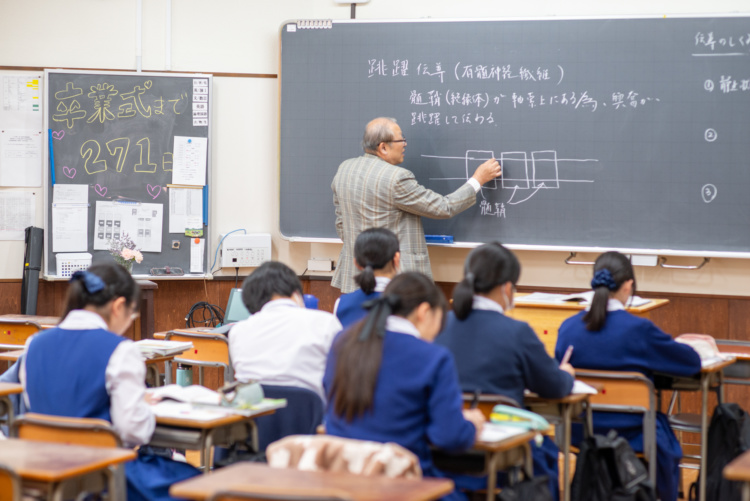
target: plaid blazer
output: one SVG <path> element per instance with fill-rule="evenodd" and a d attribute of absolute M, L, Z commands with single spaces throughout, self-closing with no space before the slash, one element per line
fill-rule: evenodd
<path fill-rule="evenodd" d="M 388 228 L 399 237 L 402 271 L 418 271 L 432 277 L 421 216 L 446 220 L 476 203 L 476 194 L 471 184 L 465 184 L 446 197 L 420 185 L 411 171 L 388 163 L 371 154 L 365 155 L 344 161 L 340 166 L 332 182 L 333 198 L 336 215 L 336 231 L 344 242 L 332 280 L 332 286 L 341 289 L 343 294 L 357 289 L 353 278 L 357 271 L 353 261 L 353 249 L 355 240 L 361 231 L 374 227 Z"/>

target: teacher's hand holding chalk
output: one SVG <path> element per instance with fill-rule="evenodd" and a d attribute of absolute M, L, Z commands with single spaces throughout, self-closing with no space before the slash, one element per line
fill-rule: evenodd
<path fill-rule="evenodd" d="M 480 184 L 480 186 L 498 177 L 502 174 L 502 167 L 496 159 L 493 158 L 486 161 L 477 168 L 472 177 L 474 179 Z"/>

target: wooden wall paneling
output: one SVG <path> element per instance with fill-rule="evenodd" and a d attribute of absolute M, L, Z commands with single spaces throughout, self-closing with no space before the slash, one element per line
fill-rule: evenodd
<path fill-rule="evenodd" d="M 728 299 L 728 333 L 726 339 L 750 341 L 750 302 L 746 299 Z"/>
<path fill-rule="evenodd" d="M 304 294 L 311 294 L 319 299 L 318 309 L 323 311 L 332 312 L 336 301 L 340 295 L 340 290 L 331 286 L 329 277 L 309 277 L 305 276 L 301 278 Z"/>

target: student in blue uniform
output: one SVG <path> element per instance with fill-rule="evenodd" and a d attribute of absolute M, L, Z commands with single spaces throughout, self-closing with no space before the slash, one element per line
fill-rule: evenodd
<path fill-rule="evenodd" d="M 555 352 L 556 357 L 560 359 L 569 346 L 573 346 L 571 362 L 574 367 L 599 370 L 638 371 L 649 377 L 655 372 L 684 376 L 695 374 L 701 370 L 701 362 L 698 355 L 691 347 L 676 342 L 649 320 L 637 317 L 625 311 L 625 306 L 635 290 L 635 279 L 632 265 L 626 256 L 618 252 L 606 252 L 598 257 L 594 265 L 594 276 L 591 282 L 594 294 L 590 309 L 566 320 L 560 327 Z M 678 495 L 679 465 L 682 451 L 665 415 L 657 412 L 656 430 L 657 452 L 657 494 L 662 501 L 675 501 Z M 594 432 L 605 435 L 612 428 L 628 440 L 632 448 L 639 452 L 643 452 L 642 416 L 629 414 L 594 413 Z"/>
<path fill-rule="evenodd" d="M 482 393 L 505 395 L 522 405 L 524 389 L 528 389 L 546 398 L 559 398 L 569 394 L 574 383 L 574 370 L 568 363 L 560 365 L 546 353 L 544 346 L 529 325 L 506 316 L 505 312 L 513 307 L 513 297 L 520 274 L 520 263 L 514 254 L 498 242 L 483 245 L 471 251 L 465 262 L 465 277 L 454 288 L 453 307 L 445 326 L 435 342 L 446 347 L 453 353 L 462 390 L 466 392 L 482 391 Z M 559 496 L 558 481 L 558 448 L 549 437 L 545 437 L 541 447 L 532 447 L 535 475 L 549 475 L 550 487 L 555 499 Z"/>
<path fill-rule="evenodd" d="M 452 355 L 444 348 L 431 343 L 442 325 L 445 302 L 443 295 L 429 278 L 420 273 L 408 272 L 396 276 L 376 302 L 367 318 L 337 336 L 329 356 L 324 379 L 328 400 L 325 419 L 327 433 L 338 436 L 382 442 L 396 442 L 418 455 L 424 475 L 430 477 L 445 476 L 432 464 L 430 445 L 449 451 L 461 451 L 471 447 L 482 429 L 484 418 L 478 409 L 464 410 Z M 455 492 L 446 499 L 463 499 L 462 494 Z"/>
<path fill-rule="evenodd" d="M 149 443 L 155 426 L 155 418 L 145 398 L 145 365 L 139 349 L 132 341 L 122 337 L 138 314 L 140 290 L 130 275 L 123 267 L 113 263 L 92 265 L 87 271 L 78 271 L 72 277 L 69 285 L 64 317 L 57 327 L 36 334 L 29 339 L 19 375 L 24 387 L 24 398 L 29 411 L 59 416 L 103 419 L 110 422 L 126 447 Z M 145 499 L 134 492 L 149 492 L 149 499 L 166 499 L 150 495 L 165 494 L 168 484 L 200 473 L 185 463 L 177 465 L 164 458 L 140 456 L 138 460 L 125 464 L 129 499 Z M 161 490 L 150 488 L 161 483 Z"/>
<path fill-rule="evenodd" d="M 355 241 L 354 250 L 354 259 L 356 268 L 361 272 L 354 277 L 355 283 L 359 286 L 358 290 L 342 295 L 336 302 L 333 313 L 338 317 L 344 328 L 348 327 L 365 317 L 367 311 L 361 306 L 364 302 L 378 297 L 393 277 L 398 273 L 400 262 L 399 242 L 397 236 L 390 230 L 383 228 L 371 228 L 360 233 Z"/>

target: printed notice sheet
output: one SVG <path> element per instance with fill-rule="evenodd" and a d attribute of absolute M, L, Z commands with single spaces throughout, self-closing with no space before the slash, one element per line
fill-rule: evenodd
<path fill-rule="evenodd" d="M 203 214 L 203 190 L 200 188 L 171 188 L 168 190 L 169 196 L 169 233 L 179 233 L 184 234 L 186 229 L 202 228 Z"/>
<path fill-rule="evenodd" d="M 52 246 L 53 252 L 86 252 L 88 248 L 88 211 L 89 207 L 88 198 L 89 186 L 84 184 L 54 184 L 53 189 L 52 220 Z"/>
<path fill-rule="evenodd" d="M 35 219 L 36 199 L 34 193 L 26 192 L 0 192 L 0 240 L 24 240 L 25 236 L 25 228 L 35 224 Z"/>
<path fill-rule="evenodd" d="M 94 236 L 94 250 L 107 250 L 109 246 L 109 241 L 120 237 L 125 233 L 136 243 L 137 249 L 143 252 L 161 252 L 162 246 L 163 204 L 143 203 L 130 203 L 97 201 L 96 206 Z"/>
<path fill-rule="evenodd" d="M 42 159 L 42 132 L 24 129 L 5 129 L 0 132 L 0 186 L 39 187 L 42 182 L 42 173 L 41 169 Z"/>
<path fill-rule="evenodd" d="M 190 259 L 190 273 L 203 273 L 203 266 L 205 247 L 205 239 L 201 238 L 191 238 Z"/>
<path fill-rule="evenodd" d="M 194 137 L 174 136 L 174 143 L 172 184 L 202 186 L 206 184 L 207 148 L 207 138 L 203 137 Z"/>

